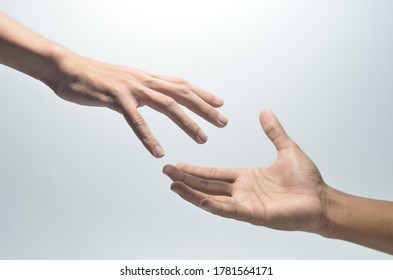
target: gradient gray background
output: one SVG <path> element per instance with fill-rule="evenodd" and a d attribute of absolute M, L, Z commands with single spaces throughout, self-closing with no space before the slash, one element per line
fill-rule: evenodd
<path fill-rule="evenodd" d="M 168 75 L 182 77 L 224 98 L 227 102 L 221 110 L 231 121 L 225 129 L 219 129 L 192 115 L 210 136 L 206 145 L 197 145 L 165 117 L 146 107 L 142 112 L 166 151 L 166 157 L 158 160 L 149 155 L 120 115 L 108 109 L 78 106 L 61 100 L 43 84 L 11 69 L 0 65 L 0 259 L 315 259 L 393 259 L 389 255 L 341 241 L 325 239 L 316 235 L 298 232 L 280 232 L 214 216 L 187 203 L 169 190 L 170 180 L 160 172 L 165 163 L 187 162 L 199 165 L 226 167 L 268 166 L 275 158 L 275 150 L 260 128 L 258 113 L 265 108 L 273 109 L 292 138 L 299 143 L 319 167 L 327 183 L 346 192 L 368 197 L 393 200 L 393 127 L 392 93 L 393 82 L 393 1 L 127 1 L 123 0 L 99 1 L 31 1 L 1 0 L 0 9 L 32 29 L 80 54 L 100 60 Z"/>

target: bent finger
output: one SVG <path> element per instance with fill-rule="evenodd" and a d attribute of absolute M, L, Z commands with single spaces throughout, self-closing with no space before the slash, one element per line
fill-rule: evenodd
<path fill-rule="evenodd" d="M 189 88 L 194 92 L 202 99 L 209 104 L 214 107 L 220 107 L 224 104 L 224 100 L 207 91 L 206 91 L 195 86 L 187 81 L 183 79 L 176 78 L 163 75 L 159 74 L 151 73 L 146 71 L 142 71 L 146 74 L 152 77 L 173 83 L 186 86 Z"/>
<path fill-rule="evenodd" d="M 154 157 L 158 158 L 163 157 L 165 153 L 163 149 L 159 143 L 150 130 L 147 124 L 142 116 L 138 111 L 136 107 L 134 108 L 131 104 L 127 104 L 122 106 L 122 112 L 124 117 L 129 125 L 133 130 L 136 135 L 146 148 Z"/>
<path fill-rule="evenodd" d="M 157 111 L 158 111 L 164 114 L 168 117 L 196 142 L 201 144 L 206 142 L 208 138 L 207 134 L 204 132 L 202 130 L 197 123 L 190 118 L 180 107 L 175 100 L 160 93 L 150 89 L 145 89 L 145 93 L 143 103 Z"/>
<path fill-rule="evenodd" d="M 220 107 L 225 104 L 223 103 L 225 102 L 222 98 L 218 97 L 215 95 L 198 87 L 193 85 L 194 84 L 189 84 L 190 89 L 198 95 L 199 97 L 212 106 L 216 108 Z"/>
<path fill-rule="evenodd" d="M 176 193 L 185 200 L 199 207 L 202 200 L 207 198 L 210 197 L 206 194 L 201 193 L 194 190 L 188 187 L 184 184 L 181 182 L 175 182 L 171 184 L 171 190 Z"/>
<path fill-rule="evenodd" d="M 153 79 L 148 81 L 147 86 L 151 89 L 158 92 L 170 97 L 180 104 L 186 107 L 209 122 L 219 127 L 224 127 L 228 123 L 228 119 L 219 112 L 210 104 L 205 101 L 193 90 L 191 86 L 181 85 L 164 80 L 160 79 Z"/>
<path fill-rule="evenodd" d="M 217 200 L 214 198 L 205 198 L 207 199 L 203 199 L 200 203 L 200 207 L 205 210 L 215 215 L 218 215 L 226 218 L 230 218 L 238 220 L 245 221 L 245 218 L 244 209 L 238 205 L 230 202 L 225 202 Z"/>

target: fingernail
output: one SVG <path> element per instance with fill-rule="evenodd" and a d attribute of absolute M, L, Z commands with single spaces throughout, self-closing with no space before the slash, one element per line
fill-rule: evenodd
<path fill-rule="evenodd" d="M 228 119 L 220 113 L 219 112 L 217 117 L 219 121 L 222 125 L 226 125 L 228 123 Z"/>
<path fill-rule="evenodd" d="M 224 104 L 224 100 L 216 96 L 215 97 L 215 103 L 218 105 L 223 105 Z"/>
<path fill-rule="evenodd" d="M 167 174 L 167 172 L 170 167 L 170 166 L 171 165 L 167 164 L 163 167 L 162 172 L 165 174 Z"/>
<path fill-rule="evenodd" d="M 154 155 L 154 156 L 159 157 L 157 158 L 163 157 L 165 153 L 163 149 L 159 146 L 155 146 L 154 151 L 153 149 Z"/>
<path fill-rule="evenodd" d="M 172 191 L 177 194 L 178 194 L 178 189 L 172 184 L 170 188 L 171 190 Z"/>
<path fill-rule="evenodd" d="M 201 130 L 199 130 L 197 136 L 198 142 L 201 143 L 205 143 L 207 141 L 208 137 L 206 133 Z"/>

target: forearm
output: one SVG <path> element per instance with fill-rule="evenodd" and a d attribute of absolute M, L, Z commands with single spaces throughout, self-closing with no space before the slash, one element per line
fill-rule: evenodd
<path fill-rule="evenodd" d="M 324 205 L 324 212 L 325 222 L 320 233 L 322 235 L 329 238 L 339 239 L 348 241 L 391 254 L 393 254 L 393 202 L 369 199 L 349 195 L 327 186 L 323 197 Z"/>
<path fill-rule="evenodd" d="M 63 47 L 51 41 L 44 38 L 21 25 L 11 18 L 1 13 L 0 14 L 0 63 L 8 66 L 24 73 L 45 83 L 50 86 L 53 82 L 54 72 L 58 71 L 59 61 L 63 53 L 68 52 Z"/>

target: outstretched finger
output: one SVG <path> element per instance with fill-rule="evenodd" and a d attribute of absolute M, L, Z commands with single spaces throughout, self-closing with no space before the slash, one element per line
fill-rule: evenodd
<path fill-rule="evenodd" d="M 268 137 L 273 143 L 277 150 L 278 151 L 288 148 L 293 147 L 295 144 L 289 137 L 280 123 L 272 111 L 268 110 L 266 110 L 260 113 L 260 121 L 263 128 L 265 132 Z"/>
<path fill-rule="evenodd" d="M 207 198 L 210 197 L 206 194 L 201 193 L 194 190 L 190 188 L 181 182 L 175 182 L 171 184 L 171 190 L 176 193 L 185 200 L 199 207 L 202 200 Z"/>
<path fill-rule="evenodd" d="M 191 175 L 204 179 L 211 180 L 218 180 L 226 182 L 231 183 L 235 182 L 239 173 L 238 169 L 226 168 L 199 167 L 183 163 L 176 164 L 176 168 Z"/>
<path fill-rule="evenodd" d="M 198 95 L 199 97 L 212 106 L 217 108 L 222 106 L 223 105 L 225 101 L 209 92 L 202 89 L 193 85 L 194 84 L 189 84 L 190 89 Z"/>
<path fill-rule="evenodd" d="M 165 153 L 159 143 L 150 130 L 142 115 L 138 112 L 137 108 L 132 106 L 132 105 L 128 103 L 122 106 L 122 111 L 123 115 L 127 122 L 133 130 L 136 135 L 146 148 L 154 157 L 159 158 L 163 157 Z"/>
<path fill-rule="evenodd" d="M 166 165 L 163 169 L 163 173 L 170 177 L 174 181 L 178 181 L 183 183 L 189 187 L 197 191 L 210 195 L 214 195 L 231 196 L 232 194 L 232 184 L 226 182 L 214 180 L 210 180 L 202 179 L 186 173 L 182 171 L 171 165 Z"/>
<path fill-rule="evenodd" d="M 176 193 L 185 200 L 199 207 L 201 207 L 201 203 L 205 200 L 209 200 L 213 199 L 218 202 L 226 203 L 228 204 L 231 200 L 231 198 L 227 196 L 213 196 L 206 194 L 202 193 L 191 188 L 181 182 L 173 182 L 171 185 L 171 190 Z"/>
<path fill-rule="evenodd" d="M 200 203 L 200 207 L 205 210 L 215 215 L 218 215 L 226 218 L 230 218 L 238 220 L 245 221 L 247 220 L 245 220 L 247 216 L 244 209 L 240 206 L 231 202 L 228 202 L 220 201 L 214 198 L 205 198 L 207 199 L 203 199 Z"/>
<path fill-rule="evenodd" d="M 153 78 L 146 83 L 147 87 L 155 91 L 163 94 L 170 97 L 180 104 L 186 107 L 195 113 L 211 123 L 219 127 L 223 127 L 227 125 L 228 121 L 226 117 L 225 117 L 219 112 L 213 106 L 207 102 L 199 95 L 193 89 L 197 89 L 191 85 L 188 86 L 175 83 L 165 80 L 161 79 Z"/>
<path fill-rule="evenodd" d="M 194 92 L 202 99 L 209 104 L 214 107 L 220 107 L 224 104 L 224 100 L 216 96 L 211 93 L 201 89 L 193 85 L 187 81 L 183 79 L 176 78 L 162 75 L 148 72 L 146 71 L 142 71 L 146 74 L 154 78 L 160 79 L 163 80 L 180 85 L 185 86 L 189 88 Z"/>
<path fill-rule="evenodd" d="M 168 117 L 182 129 L 186 133 L 198 143 L 202 144 L 206 142 L 208 138 L 207 134 L 204 132 L 202 130 L 197 123 L 193 120 L 185 113 L 177 102 L 173 99 L 156 91 L 146 88 L 142 103 L 164 114 Z"/>

